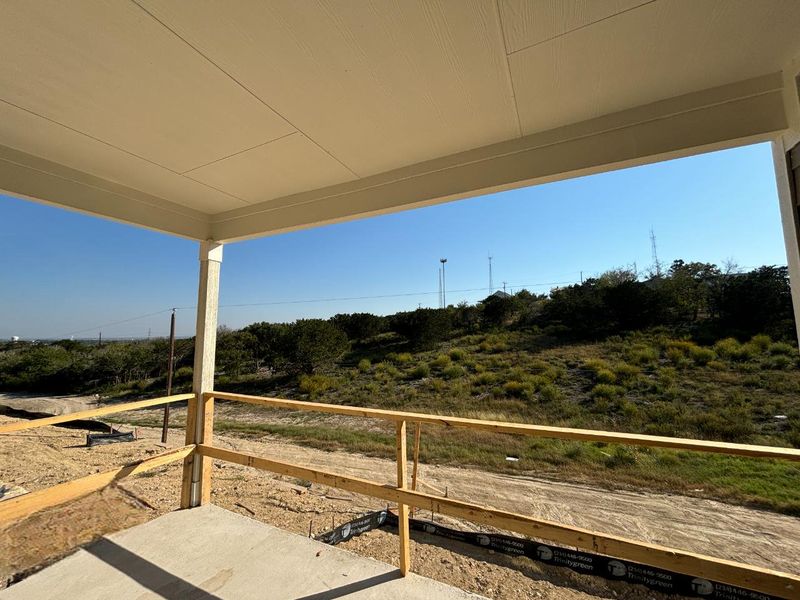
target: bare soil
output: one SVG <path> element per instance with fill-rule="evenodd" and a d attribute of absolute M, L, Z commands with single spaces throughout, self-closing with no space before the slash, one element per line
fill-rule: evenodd
<path fill-rule="evenodd" d="M 424 481 L 448 492 L 448 496 L 556 521 L 795 573 L 800 555 L 800 519 L 697 498 L 601 489 L 586 485 L 567 484 L 531 476 L 512 476 L 451 467 L 422 465 L 420 475 Z M 0 531 L 0 589 L 102 535 L 136 525 L 178 508 L 181 465 L 175 462 L 69 504 L 44 511 Z M 578 599 L 605 598 L 667 598 L 647 589 L 591 577 L 415 532 L 412 544 L 413 567 L 416 573 L 496 599 L 527 598 Z M 216 505 L 303 535 L 322 532 L 365 511 L 383 507 L 378 500 L 278 476 L 237 465 L 215 463 L 212 500 Z M 137 442 L 85 448 L 85 430 L 51 427 L 0 436 L 0 481 L 32 491 L 163 452 L 157 429 L 140 428 Z M 215 438 L 218 446 L 390 483 L 395 469 L 392 461 L 341 452 L 327 452 L 286 443 L 272 438 L 245 439 L 227 435 Z M 378 529 L 345 543 L 342 548 L 397 565 L 397 535 Z M 167 447 L 183 445 L 183 431 L 172 430 Z M 433 515 L 434 520 L 476 530 L 474 525 Z"/>

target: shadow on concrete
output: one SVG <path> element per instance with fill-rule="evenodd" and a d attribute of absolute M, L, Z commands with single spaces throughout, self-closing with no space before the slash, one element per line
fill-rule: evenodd
<path fill-rule="evenodd" d="M 221 600 L 221 598 L 198 587 L 193 584 L 178 577 L 153 563 L 107 539 L 104 538 L 85 548 L 87 552 L 126 575 L 151 591 L 168 600 Z"/>
<path fill-rule="evenodd" d="M 326 591 L 300 597 L 294 600 L 331 600 L 343 597 L 384 583 L 403 578 L 399 570 L 389 572 L 374 576 L 335 588 Z"/>

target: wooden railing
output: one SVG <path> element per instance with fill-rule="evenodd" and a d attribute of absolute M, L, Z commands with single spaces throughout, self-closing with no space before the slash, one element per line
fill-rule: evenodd
<path fill-rule="evenodd" d="M 76 499 L 103 488 L 115 481 L 176 461 L 187 458 L 193 454 L 195 446 L 190 444 L 140 461 L 133 462 L 104 472 L 98 473 L 35 491 L 0 502 L 0 528 L 41 510 Z M 16 421 L 0 425 L 0 434 L 10 434 L 25 430 L 74 421 L 91 419 L 100 416 L 145 408 L 183 401 L 194 401 L 196 396 L 190 393 L 125 403 L 114 404 L 98 408 L 51 417 Z"/>
<path fill-rule="evenodd" d="M 0 527 L 38 511 L 86 495 L 122 478 L 184 458 L 184 488 L 191 470 L 186 467 L 193 461 L 207 462 L 216 459 L 302 479 L 396 503 L 398 507 L 401 573 L 406 574 L 411 568 L 409 528 L 409 507 L 419 508 L 548 541 L 781 597 L 790 598 L 800 597 L 800 576 L 602 533 L 408 489 L 406 440 L 408 423 L 417 425 L 415 441 L 419 439 L 419 425 L 423 423 L 517 435 L 667 448 L 742 456 L 800 461 L 800 450 L 796 449 L 534 425 L 306 402 L 214 391 L 198 397 L 193 393 L 120 404 L 54 417 L 0 424 L 0 435 L 28 429 L 176 402 L 189 400 L 187 444 L 154 457 L 0 502 Z M 209 434 L 201 443 L 191 444 L 199 400 L 206 406 L 203 427 L 209 433 L 213 427 L 213 404 L 215 399 L 247 403 L 271 408 L 321 412 L 395 422 L 397 481 L 393 485 L 347 476 L 215 447 Z M 203 469 L 201 482 L 203 499 L 210 498 L 210 469 Z"/>
<path fill-rule="evenodd" d="M 527 436 L 656 447 L 764 458 L 777 458 L 800 462 L 800 449 L 738 444 L 698 440 L 534 425 L 306 402 L 215 391 L 204 395 L 206 402 L 218 399 L 252 404 L 272 408 L 320 412 L 390 421 L 396 423 L 396 441 L 397 482 L 393 485 L 346 476 L 319 469 L 305 467 L 201 444 L 196 447 L 196 453 L 207 458 L 230 462 L 284 475 L 295 477 L 396 503 L 398 507 L 401 572 L 406 573 L 410 568 L 408 508 L 415 507 L 544 540 L 639 563 L 786 598 L 800 597 L 800 577 L 787 573 L 611 535 L 408 489 L 406 475 L 406 429 L 408 424 L 430 424 Z"/>

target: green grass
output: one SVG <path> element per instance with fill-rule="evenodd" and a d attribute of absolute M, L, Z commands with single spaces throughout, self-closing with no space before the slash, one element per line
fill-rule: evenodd
<path fill-rule="evenodd" d="M 563 344 L 540 333 L 516 332 L 464 336 L 425 353 L 399 353 L 395 339 L 369 348 L 369 361 L 346 357 L 341 365 L 311 378 L 252 378 L 218 385 L 220 389 L 330 403 L 560 426 L 781 446 L 800 446 L 800 372 L 796 347 L 758 335 L 746 343 L 728 338 L 708 347 L 657 332 L 638 333 L 597 343 Z M 421 455 L 425 462 L 475 467 L 500 472 L 531 472 L 600 485 L 699 495 L 800 515 L 800 465 L 788 462 L 528 438 L 432 427 L 423 433 Z M 394 456 L 393 432 L 367 429 L 360 421 L 332 427 L 318 422 L 283 424 L 253 418 L 253 411 L 240 416 L 218 415 L 217 431 L 250 436 L 276 436 L 326 450 L 339 449 L 389 458 Z M 520 456 L 519 462 L 506 462 L 506 455 Z"/>

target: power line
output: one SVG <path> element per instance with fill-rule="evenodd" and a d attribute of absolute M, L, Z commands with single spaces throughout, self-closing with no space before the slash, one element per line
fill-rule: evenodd
<path fill-rule="evenodd" d="M 341 297 L 334 297 L 246 303 L 228 304 L 220 305 L 219 308 L 239 308 L 319 303 L 395 298 L 422 296 L 439 294 L 439 291 L 422 291 L 420 292 L 412 292 L 388 294 Z M 64 338 L 81 333 L 97 331 L 101 329 L 131 322 L 167 313 L 173 310 L 190 310 L 195 309 L 196 305 L 162 309 L 158 311 L 102 324 L 95 326 L 73 331 L 57 337 Z M 570 281 L 543 282 L 512 284 L 515 288 L 526 288 L 562 285 L 574 283 L 571 279 Z M 491 291 L 491 288 L 483 287 L 449 290 L 451 293 L 462 293 Z"/>

